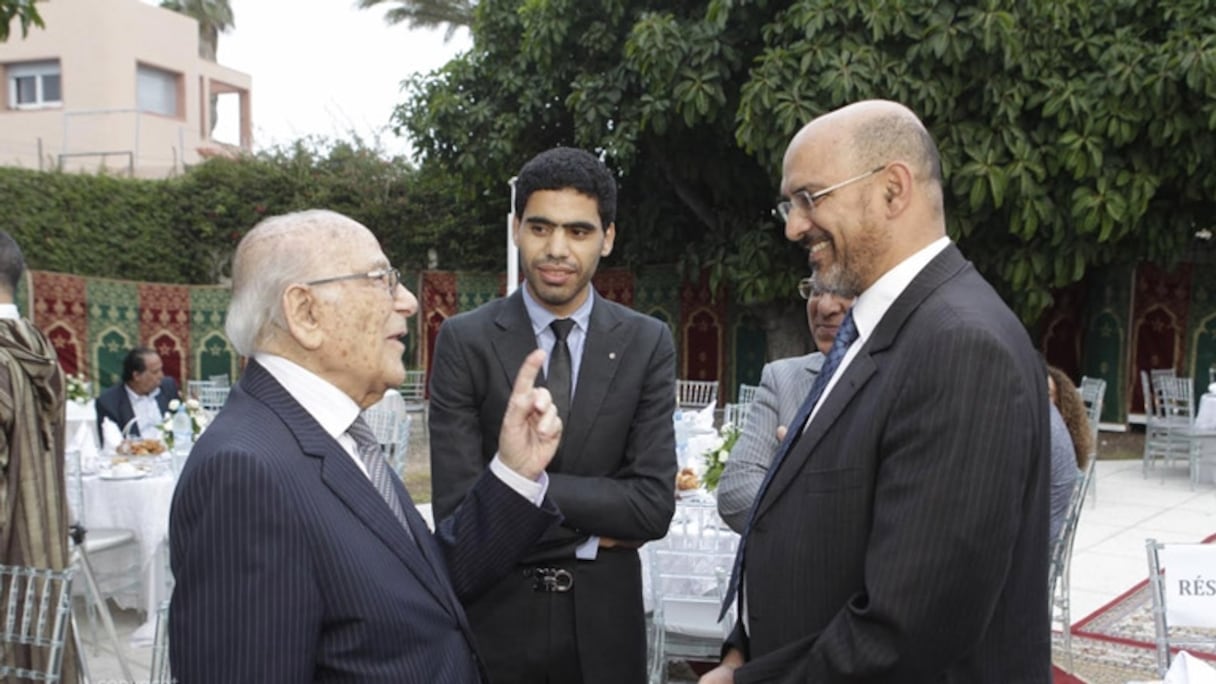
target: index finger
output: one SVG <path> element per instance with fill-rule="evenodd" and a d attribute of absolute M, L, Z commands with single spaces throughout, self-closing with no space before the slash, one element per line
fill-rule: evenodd
<path fill-rule="evenodd" d="M 541 349 L 536 349 L 529 354 L 521 365 L 514 383 L 512 393 L 518 395 L 529 394 L 534 388 L 536 379 L 543 365 L 546 353 Z"/>

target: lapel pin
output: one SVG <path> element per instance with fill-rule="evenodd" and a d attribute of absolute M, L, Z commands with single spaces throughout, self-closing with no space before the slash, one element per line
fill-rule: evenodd
<path fill-rule="evenodd" d="M 615 352 L 610 352 L 609 354 L 609 358 L 610 360 L 614 360 L 616 357 L 616 356 Z"/>

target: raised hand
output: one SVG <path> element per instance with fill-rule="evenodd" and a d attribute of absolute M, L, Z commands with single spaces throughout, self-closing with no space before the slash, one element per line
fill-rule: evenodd
<path fill-rule="evenodd" d="M 517 375 L 502 423 L 499 438 L 499 456 L 503 464 L 520 474 L 533 480 L 537 479 L 555 455 L 562 433 L 562 424 L 547 388 L 535 387 L 535 381 L 542 367 L 545 356 L 544 351 L 537 349 L 524 360 Z"/>

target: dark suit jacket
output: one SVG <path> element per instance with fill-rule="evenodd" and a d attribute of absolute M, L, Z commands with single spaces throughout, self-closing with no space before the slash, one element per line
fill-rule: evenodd
<path fill-rule="evenodd" d="M 557 457 L 549 468 L 549 494 L 564 515 L 564 522 L 535 545 L 526 562 L 564 565 L 573 570 L 578 653 L 586 682 L 639 682 L 645 679 L 645 632 L 639 558 L 634 549 L 600 549 L 596 561 L 574 561 L 575 547 L 591 534 L 641 542 L 665 536 L 673 513 L 676 464 L 672 415 L 675 405 L 673 341 L 665 324 L 595 295 L 569 419 Z M 445 321 L 439 332 L 430 382 L 430 420 L 433 495 L 437 515 L 450 511 L 462 500 L 495 454 L 501 421 L 517 369 L 536 343 L 521 291 Z M 526 630 L 518 618 L 542 603 L 520 571 L 503 579 L 480 600 L 467 605 L 479 646 L 493 674 L 511 666 L 528 643 L 544 652 L 545 630 Z"/>
<path fill-rule="evenodd" d="M 749 636 L 737 627 L 730 642 L 743 648 L 751 660 L 736 672 L 735 682 L 947 682 L 963 684 L 1049 682 L 1050 649 L 1047 604 L 1047 539 L 1049 444 L 1046 372 L 1023 326 L 952 244 L 921 271 L 892 305 L 787 456 L 761 500 L 744 554 Z"/>
<path fill-rule="evenodd" d="M 120 383 L 103 390 L 94 402 L 99 441 L 103 438 L 102 431 L 103 419 L 108 418 L 115 423 L 120 430 L 134 418 L 133 408 L 125 389 L 125 383 Z M 171 400 L 179 398 L 179 391 L 175 380 L 171 377 L 164 377 L 159 387 L 160 391 L 157 401 L 161 414 L 168 412 Z M 137 437 L 142 436 L 137 425 L 132 425 L 128 435 Z M 158 435 L 151 435 L 147 437 L 158 437 Z"/>
<path fill-rule="evenodd" d="M 171 559 L 176 582 L 171 605 L 170 634 L 172 669 L 177 682 L 189 683 L 430 682 L 465 684 L 484 680 L 485 673 L 474 651 L 473 637 L 457 597 L 475 596 L 514 564 L 532 541 L 560 517 L 550 503 L 539 509 L 490 474 L 478 481 L 466 503 L 431 536 L 400 481 L 395 480 L 416 544 L 346 451 L 258 364 L 252 361 L 222 410 L 194 448 L 176 487 L 170 521 Z"/>

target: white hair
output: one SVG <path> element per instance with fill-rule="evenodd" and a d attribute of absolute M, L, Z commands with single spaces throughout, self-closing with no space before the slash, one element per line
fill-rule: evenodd
<path fill-rule="evenodd" d="M 232 293 L 227 315 L 225 329 L 230 342 L 240 355 L 249 356 L 262 349 L 274 333 L 274 328 L 286 329 L 286 323 L 281 301 L 282 295 L 290 285 L 317 277 L 317 268 L 324 261 L 322 231 L 345 231 L 353 227 L 364 228 L 361 224 L 339 213 L 326 210 L 308 210 L 268 218 L 258 223 L 241 241 L 234 253 Z"/>

